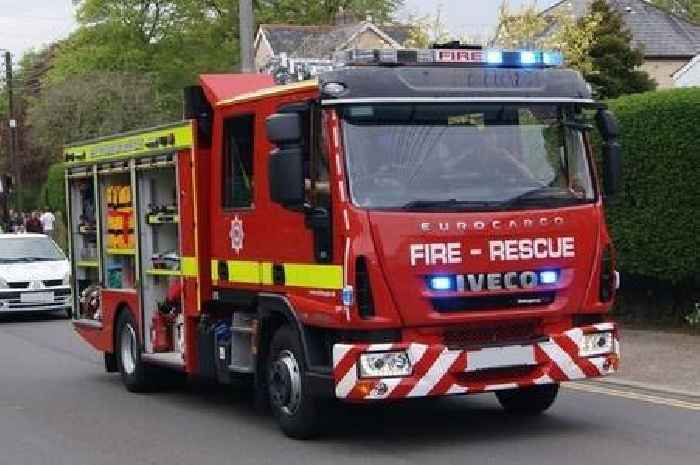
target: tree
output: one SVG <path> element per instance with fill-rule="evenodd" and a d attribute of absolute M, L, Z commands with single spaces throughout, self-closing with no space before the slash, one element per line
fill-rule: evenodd
<path fill-rule="evenodd" d="M 333 24 L 337 20 L 344 17 L 351 21 L 363 20 L 369 16 L 374 23 L 381 24 L 390 20 L 397 9 L 403 4 L 404 0 L 257 0 L 256 5 L 256 16 L 259 23 L 269 23 L 280 22 L 303 25 Z"/>
<path fill-rule="evenodd" d="M 79 27 L 61 46 L 47 77 L 48 82 L 55 83 L 80 75 L 101 72 L 147 73 L 154 81 L 157 93 L 154 105 L 163 116 L 172 119 L 180 117 L 182 87 L 196 82 L 197 75 L 203 72 L 222 72 L 231 70 L 237 59 L 237 7 L 224 0 L 212 0 L 205 2 L 201 0 L 84 0 L 76 11 Z"/>
<path fill-rule="evenodd" d="M 700 0 L 650 0 L 651 3 L 675 14 L 691 22 L 700 23 Z"/>
<path fill-rule="evenodd" d="M 408 37 L 405 44 L 407 47 L 420 48 L 428 48 L 437 43 L 443 43 L 458 39 L 462 44 L 486 44 L 488 41 L 486 37 L 481 37 L 477 34 L 463 34 L 456 36 L 450 33 L 443 19 L 442 9 L 439 5 L 435 14 L 421 15 L 410 15 L 407 22 L 410 26 Z"/>
<path fill-rule="evenodd" d="M 640 49 L 633 49 L 631 44 L 632 40 L 632 34 L 625 26 L 621 14 L 609 7 L 605 0 L 595 0 L 591 6 L 591 14 L 597 14 L 606 19 L 598 24 L 594 31 L 594 40 L 589 51 L 592 63 L 592 71 L 584 73 L 585 78 L 593 85 L 596 96 L 602 99 L 615 98 L 622 95 L 643 92 L 656 89 L 656 84 L 647 73 L 639 69 L 644 60 L 643 53 Z"/>
<path fill-rule="evenodd" d="M 441 7 L 438 7 L 436 14 L 432 15 L 413 15 L 409 17 L 407 22 L 410 26 L 408 37 L 405 45 L 408 47 L 419 48 L 428 48 L 435 43 L 443 43 L 452 39 L 442 18 L 442 14 Z"/>
<path fill-rule="evenodd" d="M 157 97 L 157 91 L 149 75 L 118 72 L 106 72 L 78 76 L 73 79 L 51 84 L 44 88 L 40 98 L 33 99 L 27 114 L 27 124 L 32 147 L 47 151 L 43 155 L 54 161 L 59 159 L 62 146 L 68 143 L 165 122 L 153 103 Z"/>
<path fill-rule="evenodd" d="M 567 9 L 544 15 L 539 12 L 536 1 L 526 4 L 522 9 L 514 11 L 505 0 L 501 7 L 499 17 L 499 24 L 494 42 L 501 47 L 511 49 L 536 48 L 559 50 L 563 52 L 567 65 L 584 73 L 592 72 L 592 64 L 589 54 L 597 27 L 602 21 L 602 16 L 596 13 L 589 14 L 577 20 L 571 7 Z"/>

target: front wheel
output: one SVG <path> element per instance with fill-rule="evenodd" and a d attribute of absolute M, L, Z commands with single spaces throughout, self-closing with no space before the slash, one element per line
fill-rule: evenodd
<path fill-rule="evenodd" d="M 297 439 L 307 439 L 317 434 L 318 414 L 317 401 L 310 393 L 306 385 L 303 352 L 296 332 L 288 326 L 284 326 L 275 333 L 272 341 L 269 359 L 267 365 L 267 384 L 271 408 L 282 430 L 287 436 Z"/>
<path fill-rule="evenodd" d="M 540 385 L 523 388 L 509 390 L 497 391 L 496 394 L 498 400 L 501 405 L 507 412 L 512 413 L 526 415 L 536 415 L 541 413 L 548 409 L 554 402 L 558 394 L 559 384 L 549 384 L 547 385 Z"/>

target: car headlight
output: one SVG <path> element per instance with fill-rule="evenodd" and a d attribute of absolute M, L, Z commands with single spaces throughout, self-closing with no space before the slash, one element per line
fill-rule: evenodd
<path fill-rule="evenodd" d="M 377 378 L 386 377 L 409 376 L 412 372 L 411 362 L 406 351 L 396 351 L 392 352 L 385 352 L 367 353 L 361 354 L 359 366 L 361 378 Z"/>
<path fill-rule="evenodd" d="M 585 357 L 607 354 L 613 351 L 613 332 L 598 332 L 596 333 L 584 334 L 582 340 L 580 351 L 580 356 Z"/>
<path fill-rule="evenodd" d="M 66 272 L 63 277 L 62 282 L 62 284 L 66 286 L 71 284 L 70 283 L 71 279 L 70 272 Z"/>
<path fill-rule="evenodd" d="M 9 288 L 8 282 L 3 278 L 0 277 L 0 289 L 5 289 Z"/>

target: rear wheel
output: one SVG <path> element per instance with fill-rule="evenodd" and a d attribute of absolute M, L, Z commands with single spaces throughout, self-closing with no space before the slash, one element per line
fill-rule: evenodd
<path fill-rule="evenodd" d="M 129 392 L 144 392 L 149 390 L 152 386 L 152 380 L 148 369 L 143 362 L 141 357 L 142 349 L 138 337 L 137 327 L 129 311 L 125 311 L 120 314 L 117 326 L 116 351 L 118 366 L 124 384 Z"/>
<path fill-rule="evenodd" d="M 288 326 L 284 326 L 277 331 L 272 339 L 270 354 L 267 366 L 267 381 L 268 391 L 271 408 L 282 430 L 287 436 L 297 439 L 307 439 L 317 434 L 318 418 L 318 411 L 317 400 L 310 393 L 305 380 L 305 365 L 300 342 L 296 332 Z"/>
<path fill-rule="evenodd" d="M 549 384 L 547 385 L 540 385 L 517 389 L 498 391 L 496 393 L 497 398 L 502 407 L 508 412 L 517 414 L 528 415 L 536 415 L 541 413 L 548 409 L 554 402 L 557 396 L 559 384 Z"/>

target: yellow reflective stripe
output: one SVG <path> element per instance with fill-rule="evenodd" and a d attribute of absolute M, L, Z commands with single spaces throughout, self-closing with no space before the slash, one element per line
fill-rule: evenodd
<path fill-rule="evenodd" d="M 319 289 L 343 289 L 343 270 L 341 266 L 337 265 L 294 264 L 284 263 L 285 286 L 296 287 L 305 287 Z M 267 262 L 230 260 L 226 262 L 228 270 L 228 282 L 239 283 L 273 285 L 273 263 Z M 219 282 L 218 268 L 219 260 L 211 260 L 211 277 L 214 282 Z"/>
<path fill-rule="evenodd" d="M 285 276 L 285 286 L 304 287 L 323 289 L 342 289 L 343 285 L 343 271 L 341 266 L 333 265 L 318 265 L 296 264 L 284 264 Z"/>
<path fill-rule="evenodd" d="M 233 282 L 255 284 L 260 284 L 260 266 L 259 262 L 249 261 L 227 261 L 228 271 L 228 281 Z"/>
<path fill-rule="evenodd" d="M 273 264 L 269 262 L 262 262 L 260 268 L 260 283 L 262 284 L 269 285 L 273 284 Z"/>
<path fill-rule="evenodd" d="M 181 270 L 182 276 L 187 277 L 198 277 L 198 266 L 197 257 L 181 257 Z"/>
<path fill-rule="evenodd" d="M 64 148 L 64 156 L 69 165 L 87 163 L 99 160 L 108 160 L 133 157 L 180 150 L 191 147 L 193 143 L 193 127 L 191 122 L 185 121 L 162 127 L 120 134 L 96 140 L 71 145 Z"/>

